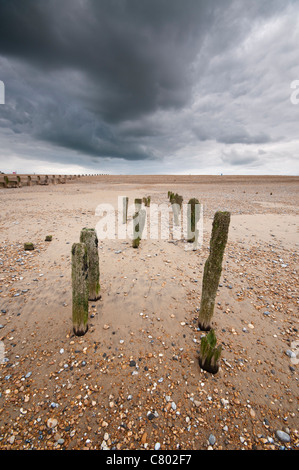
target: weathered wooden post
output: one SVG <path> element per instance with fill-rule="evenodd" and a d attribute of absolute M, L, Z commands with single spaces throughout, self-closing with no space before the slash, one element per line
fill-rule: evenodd
<path fill-rule="evenodd" d="M 88 270 L 88 259 L 87 248 L 84 243 L 74 243 L 72 247 L 72 313 L 73 331 L 76 336 L 82 336 L 88 331 L 88 297 L 89 293 Z"/>
<path fill-rule="evenodd" d="M 229 225 L 230 223 L 230 212 L 224 211 L 225 212 L 219 211 L 215 213 L 214 217 L 210 242 L 210 253 L 205 263 L 202 286 L 202 291 L 198 325 L 201 330 L 209 330 L 211 327 L 210 323 L 213 315 L 216 296 L 222 269 L 222 264 L 225 247 L 227 242 Z"/>
<path fill-rule="evenodd" d="M 213 329 L 211 329 L 206 336 L 202 337 L 201 340 L 199 359 L 199 364 L 202 369 L 206 371 L 214 374 L 218 372 L 219 368 L 219 360 L 221 355 L 222 347 L 220 344 L 217 348 L 216 345 L 217 341 L 215 333 Z"/>
<path fill-rule="evenodd" d="M 123 197 L 123 224 L 126 224 L 127 222 L 128 207 L 128 203 L 129 199 L 128 197 Z"/>
<path fill-rule="evenodd" d="M 195 198 L 191 198 L 188 203 L 187 216 L 187 240 L 189 243 L 193 243 L 198 237 L 198 230 L 196 230 L 196 226 L 198 222 L 200 214 L 199 213 L 199 201 Z"/>
<path fill-rule="evenodd" d="M 133 217 L 133 239 L 132 244 L 133 248 L 138 248 L 142 237 L 142 233 L 145 225 L 146 216 L 146 212 L 143 208 L 142 210 L 136 211 Z"/>
<path fill-rule="evenodd" d="M 100 294 L 100 286 L 99 282 L 100 272 L 99 265 L 98 244 L 98 240 L 96 230 L 92 228 L 82 228 L 80 236 L 80 242 L 85 244 L 87 248 L 88 260 L 88 267 L 89 289 L 89 300 L 97 300 L 101 297 Z"/>
<path fill-rule="evenodd" d="M 0 175 L 0 187 L 7 188 L 7 182 L 8 184 L 7 176 L 5 175 Z"/>
<path fill-rule="evenodd" d="M 4 179 L 6 183 L 6 187 L 9 188 L 16 188 L 20 187 L 20 184 L 18 176 L 13 174 L 14 175 L 9 174 L 4 176 Z"/>
<path fill-rule="evenodd" d="M 135 212 L 135 213 L 133 216 L 133 234 L 132 247 L 134 248 L 138 248 L 140 243 L 139 230 L 139 212 Z"/>
<path fill-rule="evenodd" d="M 149 196 L 147 197 L 143 197 L 142 201 L 145 207 L 150 207 L 150 205 L 151 197 Z"/>
<path fill-rule="evenodd" d="M 24 249 L 25 251 L 34 250 L 34 244 L 31 242 L 25 242 L 24 245 Z"/>
<path fill-rule="evenodd" d="M 135 210 L 137 214 L 140 210 L 142 205 L 142 199 L 140 198 L 136 198 L 134 201 L 135 205 Z"/>
<path fill-rule="evenodd" d="M 169 199 L 172 206 L 174 219 L 174 223 L 176 226 L 180 224 L 179 220 L 181 211 L 181 207 L 183 202 L 183 197 L 181 196 L 177 193 L 175 194 L 171 192 L 169 192 Z"/>

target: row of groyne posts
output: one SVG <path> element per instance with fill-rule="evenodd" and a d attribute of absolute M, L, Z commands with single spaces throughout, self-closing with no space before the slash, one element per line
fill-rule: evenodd
<path fill-rule="evenodd" d="M 221 345 L 217 345 L 217 340 L 215 332 L 211 325 L 214 309 L 216 296 L 222 270 L 222 265 L 225 248 L 227 242 L 230 219 L 230 212 L 224 211 L 217 211 L 214 216 L 210 241 L 210 248 L 209 255 L 205 263 L 202 283 L 201 302 L 198 317 L 198 324 L 199 330 L 207 332 L 207 334 L 201 337 L 199 358 L 198 359 L 200 367 L 204 370 L 213 374 L 217 373 L 219 369 L 219 362 L 221 354 Z M 88 314 L 89 301 L 96 301 L 101 297 L 100 292 L 100 267 L 98 249 L 98 240 L 96 230 L 92 228 L 82 228 L 80 235 L 80 242 L 72 244 L 72 315 L 73 331 L 76 336 L 85 335 L 88 330 Z"/>
<path fill-rule="evenodd" d="M 10 174 L 6 174 L 0 173 L 0 188 L 18 188 L 26 186 L 42 185 L 59 184 L 64 184 L 69 181 L 74 180 L 87 176 L 100 176 L 100 174 L 96 174 L 68 175 L 26 175 Z"/>
<path fill-rule="evenodd" d="M 28 175 L 6 174 L 0 174 L 0 188 L 17 188 L 27 186 L 41 185 L 58 184 L 63 184 L 71 180 L 81 177 L 77 175 Z"/>

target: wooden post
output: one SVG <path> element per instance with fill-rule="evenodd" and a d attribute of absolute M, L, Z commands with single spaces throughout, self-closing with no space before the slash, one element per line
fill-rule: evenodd
<path fill-rule="evenodd" d="M 188 203 L 187 218 L 187 240 L 189 243 L 193 243 L 198 237 L 198 230 L 196 230 L 196 226 L 198 222 L 200 214 L 199 213 L 199 201 L 195 198 L 191 198 Z"/>
<path fill-rule="evenodd" d="M 25 242 L 24 245 L 24 250 L 26 251 L 30 250 L 34 250 L 34 244 L 31 242 Z"/>
<path fill-rule="evenodd" d="M 169 192 L 169 199 L 172 206 L 174 219 L 174 225 L 178 226 L 180 224 L 180 220 L 181 208 L 183 201 L 183 197 L 181 196 L 177 193 L 175 194 L 171 192 Z"/>
<path fill-rule="evenodd" d="M 143 197 L 142 201 L 145 207 L 150 207 L 150 205 L 151 197 L 149 196 L 147 197 Z"/>
<path fill-rule="evenodd" d="M 128 197 L 123 197 L 123 224 L 126 224 L 127 222 L 128 207 L 128 203 L 129 199 Z"/>
<path fill-rule="evenodd" d="M 143 208 L 142 210 L 136 211 L 133 217 L 133 242 L 132 244 L 133 248 L 138 248 L 142 237 L 142 233 L 145 226 L 146 216 L 146 212 Z"/>
<path fill-rule="evenodd" d="M 198 326 L 202 330 L 209 330 L 211 327 L 210 323 L 213 315 L 216 296 L 222 270 L 222 264 L 225 247 L 227 242 L 229 225 L 230 223 L 230 213 L 219 211 L 215 213 L 214 217 L 210 242 L 210 253 L 206 261 L 204 268 L 202 287 L 201 305 L 200 306 Z"/>
<path fill-rule="evenodd" d="M 73 330 L 75 335 L 80 336 L 84 335 L 88 329 L 88 295 L 89 291 L 88 276 L 88 259 L 87 248 L 84 243 L 74 243 L 72 247 L 72 314 Z"/>
<path fill-rule="evenodd" d="M 142 205 L 142 199 L 140 198 L 136 198 L 134 201 L 135 205 L 135 210 L 137 214 L 140 210 Z"/>
<path fill-rule="evenodd" d="M 98 240 L 96 230 L 92 228 L 82 228 L 80 236 L 80 242 L 85 244 L 87 248 L 88 260 L 88 265 L 89 273 L 88 271 L 89 283 L 89 300 L 97 300 L 101 297 L 100 294 L 100 286 L 99 282 L 100 272 L 99 265 L 98 244 Z"/>

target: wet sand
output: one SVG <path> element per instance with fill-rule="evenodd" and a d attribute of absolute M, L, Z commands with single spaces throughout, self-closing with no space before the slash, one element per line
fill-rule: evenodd
<path fill-rule="evenodd" d="M 298 251 L 299 177 L 173 176 L 106 176 L 77 178 L 62 185 L 36 186 L 0 190 L 1 211 L 0 228 L 0 341 L 4 344 L 6 361 L 0 366 L 0 449 L 154 449 L 158 442 L 163 450 L 256 449 L 298 448 L 298 360 Z M 186 202 L 192 197 L 197 197 L 204 209 L 202 248 L 195 251 L 186 250 L 186 240 L 142 240 L 139 249 L 133 249 L 130 240 L 109 239 L 99 240 L 101 300 L 89 303 L 89 329 L 84 337 L 75 337 L 72 332 L 71 313 L 71 245 L 78 241 L 82 227 L 96 227 L 99 219 L 95 214 L 96 207 L 104 202 L 117 206 L 117 196 L 128 196 L 131 204 L 135 197 L 151 196 L 151 203 L 167 203 L 168 190 L 180 193 Z M 196 328 L 203 270 L 208 254 L 212 220 L 216 210 L 230 210 L 231 222 L 213 320 L 218 343 L 223 347 L 220 370 L 215 376 L 201 370 L 197 361 L 202 332 Z M 23 245 L 27 240 L 35 243 L 35 251 L 24 251 Z M 282 442 L 276 431 L 284 431 L 290 442 Z M 54 236 L 51 242 L 43 241 L 48 234 Z"/>

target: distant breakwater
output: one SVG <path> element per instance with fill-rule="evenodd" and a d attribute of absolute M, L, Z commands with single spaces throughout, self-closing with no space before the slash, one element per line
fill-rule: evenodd
<path fill-rule="evenodd" d="M 64 184 L 70 181 L 78 179 L 88 175 L 51 175 L 21 174 L 0 174 L 0 188 L 19 188 L 27 186 L 59 184 Z M 96 176 L 95 174 L 91 176 Z"/>

